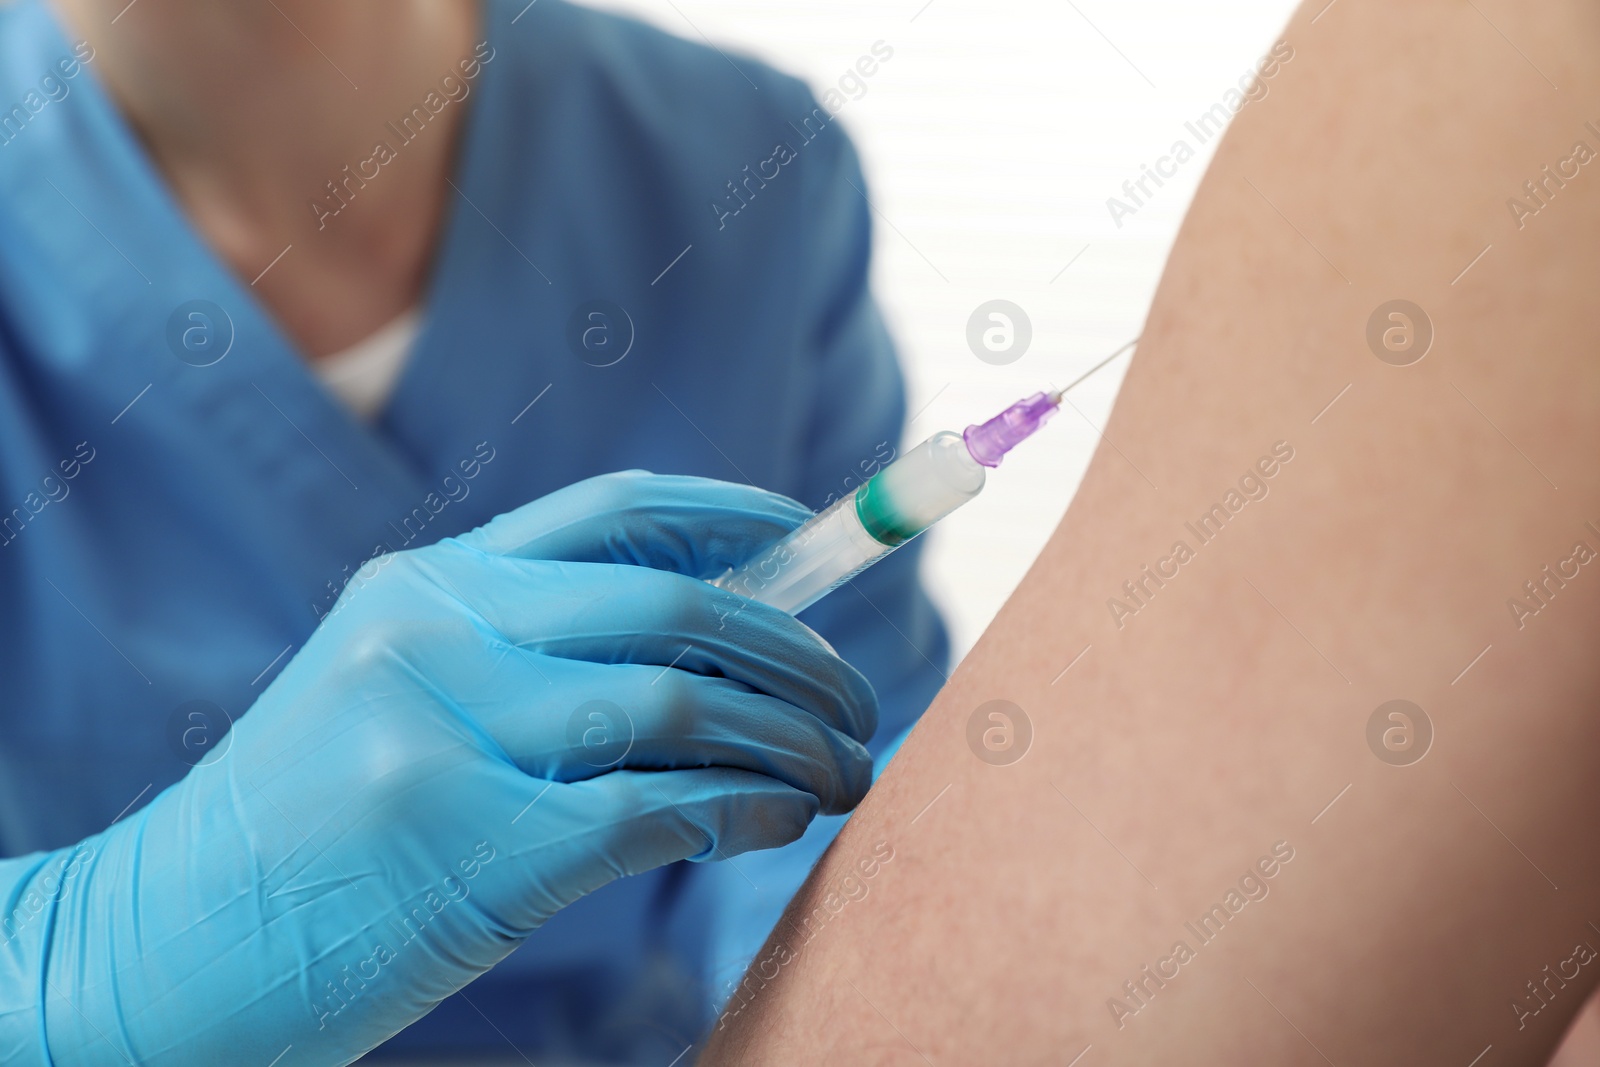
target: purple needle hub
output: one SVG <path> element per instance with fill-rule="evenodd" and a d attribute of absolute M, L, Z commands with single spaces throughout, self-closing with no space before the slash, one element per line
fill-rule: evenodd
<path fill-rule="evenodd" d="M 1033 434 L 1058 410 L 1059 400 L 1041 392 L 1019 401 L 984 423 L 968 426 L 962 434 L 970 455 L 979 463 L 987 467 L 997 467 L 1006 453 Z"/>

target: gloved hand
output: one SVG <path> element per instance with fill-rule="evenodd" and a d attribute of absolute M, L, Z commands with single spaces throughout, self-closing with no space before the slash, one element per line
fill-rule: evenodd
<path fill-rule="evenodd" d="M 793 841 L 816 813 L 848 811 L 868 788 L 876 703 L 868 682 L 793 617 L 701 583 L 792 529 L 809 514 L 796 503 L 759 490 L 706 480 L 631 472 L 588 480 L 554 493 L 462 537 L 372 562 L 349 584 L 334 610 L 213 754 L 144 808 L 76 847 L 0 863 L 7 918 L 0 956 L 0 1062 L 11 1064 L 295 1067 L 349 1062 L 406 1026 L 509 953 L 557 910 L 615 878 L 681 859 L 714 859 Z"/>

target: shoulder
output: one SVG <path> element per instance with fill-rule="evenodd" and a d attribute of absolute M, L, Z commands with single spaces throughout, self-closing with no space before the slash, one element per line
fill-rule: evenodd
<path fill-rule="evenodd" d="M 807 116 L 817 105 L 806 84 L 742 52 L 682 36 L 634 18 L 557 0 L 539 0 L 529 8 L 524 0 L 492 0 L 492 38 L 497 48 L 509 47 L 521 72 L 533 76 L 544 90 L 571 103 L 592 108 L 611 123 L 628 122 L 661 132 L 689 137 L 696 131 L 719 130 L 725 138 L 759 134 L 764 139 Z M 683 22 L 683 33 L 695 33 L 691 23 Z"/>
<path fill-rule="evenodd" d="M 498 82 L 490 115 L 496 167 L 520 176 L 507 197 L 535 188 L 546 202 L 564 205 L 567 217 L 584 219 L 587 247 L 597 247 L 605 227 L 615 232 L 609 248 L 667 263 L 690 242 L 697 242 L 696 258 L 715 271 L 719 284 L 774 285 L 791 271 L 809 280 L 842 241 L 847 257 L 862 256 L 867 225 L 857 156 L 835 113 L 843 105 L 825 93 L 820 103 L 804 82 L 750 56 L 626 17 L 559 0 L 489 0 L 488 40 L 495 52 L 489 71 Z M 752 271 L 753 257 L 771 261 L 776 247 L 788 249 L 783 265 Z"/>

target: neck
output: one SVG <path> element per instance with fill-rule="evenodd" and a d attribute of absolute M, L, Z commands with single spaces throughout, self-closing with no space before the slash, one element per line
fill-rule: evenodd
<path fill-rule="evenodd" d="M 262 2 L 195 0 L 53 0 L 69 25 L 96 47 L 96 71 L 163 166 L 282 171 L 307 158 L 346 160 L 369 146 L 384 118 L 407 108 L 471 50 L 478 19 L 474 3 L 427 0 L 273 0 Z M 285 137 L 262 136 L 262 131 L 293 134 Z"/>
<path fill-rule="evenodd" d="M 362 191 L 360 200 L 326 231 L 318 231 L 310 205 L 347 166 L 372 156 L 374 143 L 394 140 L 385 123 L 399 120 L 472 54 L 482 31 L 477 0 L 138 0 L 51 0 L 71 35 L 87 39 L 95 49 L 94 69 L 199 229 L 239 276 L 249 279 L 290 243 L 296 243 L 296 277 L 284 270 L 257 287 L 311 352 L 328 351 L 359 337 L 416 299 L 431 251 L 464 105 L 450 105 L 405 152 L 407 162 Z M 357 310 L 338 317 L 327 298 L 329 278 L 358 269 L 367 273 L 369 293 L 342 301 Z"/>

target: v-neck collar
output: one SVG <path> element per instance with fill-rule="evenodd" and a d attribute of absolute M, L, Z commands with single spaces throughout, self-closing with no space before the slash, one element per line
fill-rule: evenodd
<path fill-rule="evenodd" d="M 427 457 L 413 454 L 387 416 L 411 379 L 428 374 L 427 361 L 441 357 L 433 330 L 441 292 L 451 288 L 463 198 L 471 197 L 485 119 L 504 80 L 492 63 L 482 66 L 460 133 L 451 170 L 452 196 L 445 210 L 422 302 L 423 318 L 413 351 L 387 406 L 370 425 L 348 410 L 327 391 L 271 311 L 216 253 L 183 210 L 170 186 L 88 62 L 80 73 L 73 92 L 5 148 L 23 154 L 22 166 L 0 169 L 0 186 L 14 202 L 34 205 L 31 237 L 55 251 L 60 268 L 52 280 L 76 283 L 78 306 L 57 297 L 58 310 L 71 314 L 85 305 L 94 309 L 93 321 L 62 324 L 87 360 L 94 349 L 117 364 L 114 379 L 139 378 L 188 407 L 243 452 L 258 470 L 280 476 L 288 466 L 311 478 L 306 466 L 287 458 L 313 447 L 310 468 L 360 493 L 376 490 L 406 508 L 425 491 Z M 170 313 L 196 300 L 220 306 L 232 326 L 232 348 L 217 363 L 197 368 L 174 355 L 168 338 Z M 18 20 L 42 71 L 73 49 L 47 0 L 22 0 L 8 13 L 0 8 L 0 21 Z M 480 2 L 479 36 L 493 44 L 497 21 L 491 0 Z"/>

